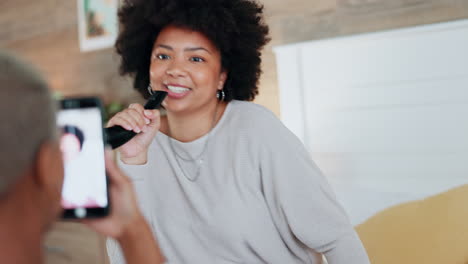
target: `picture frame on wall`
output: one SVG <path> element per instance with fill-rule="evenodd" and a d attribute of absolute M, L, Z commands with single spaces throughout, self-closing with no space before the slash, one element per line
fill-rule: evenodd
<path fill-rule="evenodd" d="M 113 47 L 118 35 L 118 20 L 117 15 L 119 4 L 119 0 L 77 0 L 78 10 L 78 20 L 79 42 L 80 51 L 85 52 Z"/>

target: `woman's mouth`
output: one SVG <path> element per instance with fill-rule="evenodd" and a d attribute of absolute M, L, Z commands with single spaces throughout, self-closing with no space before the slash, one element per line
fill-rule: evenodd
<path fill-rule="evenodd" d="M 186 92 L 190 90 L 189 88 L 179 87 L 181 86 L 175 86 L 169 85 L 167 86 L 168 90 L 169 90 L 174 93 L 182 93 Z"/>
<path fill-rule="evenodd" d="M 191 89 L 189 88 L 176 85 L 166 85 L 166 87 L 168 91 L 168 96 L 172 98 L 179 99 L 183 97 L 189 93 Z"/>

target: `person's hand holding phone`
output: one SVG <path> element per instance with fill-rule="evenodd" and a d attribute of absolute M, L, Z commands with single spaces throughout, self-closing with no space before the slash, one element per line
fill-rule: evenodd
<path fill-rule="evenodd" d="M 164 263 L 164 258 L 149 226 L 142 214 L 138 206 L 134 189 L 130 179 L 122 173 L 113 160 L 112 155 L 112 151 L 106 150 L 105 156 L 107 173 L 110 181 L 110 197 L 112 205 L 109 216 L 102 218 L 80 220 L 87 225 L 102 235 L 109 236 L 117 240 L 122 248 L 127 263 L 131 264 L 136 263 L 140 264 L 153 263 Z"/>
<path fill-rule="evenodd" d="M 106 127 L 111 127 L 117 125 L 122 127 L 127 130 L 136 132 L 138 134 L 128 142 L 118 148 L 123 162 L 129 164 L 144 164 L 147 160 L 147 151 L 150 144 L 160 127 L 160 114 L 159 110 L 145 110 L 143 106 L 135 103 L 130 105 L 128 108 L 118 113 L 110 119 Z"/>
<path fill-rule="evenodd" d="M 106 169 L 109 180 L 110 199 L 112 206 L 110 210 L 110 214 L 107 217 L 101 218 L 81 220 L 86 224 L 96 231 L 102 234 L 113 238 L 118 239 L 131 229 L 131 228 L 146 222 L 137 204 L 135 193 L 130 179 L 122 173 L 113 160 L 112 155 L 112 151 L 106 149 L 105 157 Z"/>

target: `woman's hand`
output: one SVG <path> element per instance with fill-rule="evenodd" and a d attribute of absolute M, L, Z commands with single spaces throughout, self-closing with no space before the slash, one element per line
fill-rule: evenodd
<path fill-rule="evenodd" d="M 123 162 L 129 164 L 142 164 L 146 163 L 147 157 L 147 151 L 150 144 L 158 131 L 160 127 L 160 114 L 159 110 L 145 110 L 143 106 L 135 103 L 130 105 L 128 108 L 118 113 L 113 117 L 110 120 L 106 126 L 109 127 L 117 125 L 123 127 L 124 129 L 138 133 L 134 138 L 117 149 L 120 153 L 120 157 Z"/>

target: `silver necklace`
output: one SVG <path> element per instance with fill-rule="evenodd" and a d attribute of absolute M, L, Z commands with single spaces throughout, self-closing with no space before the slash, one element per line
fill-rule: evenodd
<path fill-rule="evenodd" d="M 211 133 L 215 125 L 218 109 L 218 103 L 217 103 L 214 116 L 213 118 L 211 127 L 204 144 L 201 153 L 195 158 L 188 158 L 184 157 L 178 153 L 176 151 L 173 145 L 173 140 L 174 140 L 171 135 L 172 135 L 170 127 L 168 127 L 168 139 L 170 148 L 174 155 L 174 157 L 178 166 L 184 177 L 193 182 L 197 180 L 200 175 L 201 167 L 204 162 L 204 161 L 203 157 L 207 148 L 211 135 Z M 196 172 L 195 177 L 192 178 L 188 176 L 188 175 L 180 164 L 179 159 L 180 159 L 186 162 L 196 162 Z"/>

